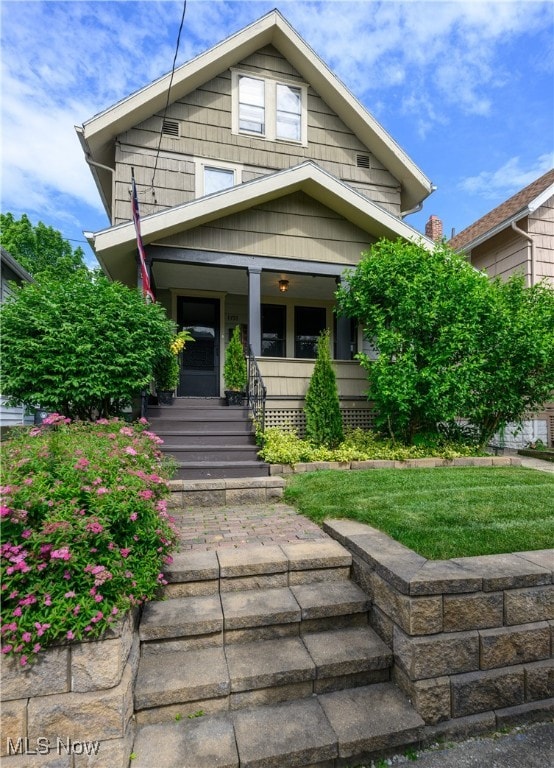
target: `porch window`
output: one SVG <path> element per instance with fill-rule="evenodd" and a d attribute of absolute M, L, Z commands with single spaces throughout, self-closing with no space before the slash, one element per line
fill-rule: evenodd
<path fill-rule="evenodd" d="M 245 76 L 239 76 L 239 126 L 240 130 L 256 133 L 261 135 L 265 135 L 265 84 L 263 80 Z"/>
<path fill-rule="evenodd" d="M 274 305 L 262 304 L 261 309 L 261 352 L 262 356 L 273 357 L 286 357 L 286 307 L 283 305 Z"/>
<path fill-rule="evenodd" d="M 326 309 L 318 307 L 307 307 L 295 306 L 295 358 L 316 358 L 317 354 L 317 342 L 320 334 L 326 327 Z"/>

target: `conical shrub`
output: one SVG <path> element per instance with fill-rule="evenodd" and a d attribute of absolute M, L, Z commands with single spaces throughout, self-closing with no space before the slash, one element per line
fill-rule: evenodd
<path fill-rule="evenodd" d="M 318 340 L 316 361 L 305 400 L 306 435 L 309 440 L 316 445 L 322 445 L 332 448 L 337 446 L 344 438 L 335 373 L 332 367 L 329 348 L 330 332 L 326 330 L 321 333 Z"/>

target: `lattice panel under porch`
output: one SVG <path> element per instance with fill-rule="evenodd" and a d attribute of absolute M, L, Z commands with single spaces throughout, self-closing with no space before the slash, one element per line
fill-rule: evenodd
<path fill-rule="evenodd" d="M 304 410 L 300 408 L 266 410 L 265 421 L 266 428 L 275 427 L 287 431 L 295 430 L 301 438 L 305 436 L 306 422 Z M 341 409 L 341 413 L 344 427 L 357 428 L 368 430 L 373 428 L 374 418 L 373 412 L 369 409 L 353 409 Z"/>

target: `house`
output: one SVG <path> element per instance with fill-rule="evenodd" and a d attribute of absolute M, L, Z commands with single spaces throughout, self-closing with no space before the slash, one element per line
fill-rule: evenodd
<path fill-rule="evenodd" d="M 515 273 L 523 274 L 529 287 L 544 279 L 554 287 L 554 169 L 552 169 L 469 226 L 451 239 L 450 244 L 456 251 L 465 253 L 475 267 L 486 272 L 492 277 L 506 278 Z M 549 445 L 554 445 L 554 401 L 546 405 L 543 411 L 524 423 L 523 432 L 514 434 L 514 426 L 508 425 L 503 436 L 498 436 L 499 440 L 512 449 L 522 447 L 539 439 Z"/>
<path fill-rule="evenodd" d="M 434 190 L 431 182 L 279 13 L 275 10 L 177 69 L 112 106 L 76 128 L 111 225 L 87 236 L 106 275 L 129 285 L 141 284 L 130 200 L 132 170 L 139 190 L 142 235 L 155 296 L 179 326 L 190 329 L 197 342 L 185 349 L 178 396 L 219 396 L 223 389 L 222 372 L 225 347 L 237 323 L 257 362 L 267 388 L 266 425 L 303 427 L 303 404 L 320 331 L 330 327 L 341 405 L 346 424 L 370 426 L 364 371 L 352 357 L 363 346 L 362 332 L 347 319 L 334 319 L 334 293 L 344 271 L 357 265 L 362 252 L 379 238 L 418 240 L 431 249 L 433 243 L 402 220 Z"/>
<path fill-rule="evenodd" d="M 0 303 L 4 303 L 6 299 L 12 292 L 12 284 L 17 284 L 21 285 L 25 282 L 32 282 L 33 278 L 4 248 L 0 247 Z M 27 423 L 33 420 L 25 416 L 25 410 L 22 406 L 16 407 L 9 407 L 5 405 L 5 399 L 0 395 L 0 426 L 2 430 Z"/>

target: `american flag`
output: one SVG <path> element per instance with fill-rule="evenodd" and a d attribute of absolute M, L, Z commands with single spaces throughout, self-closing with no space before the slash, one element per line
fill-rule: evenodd
<path fill-rule="evenodd" d="M 145 297 L 154 303 L 155 297 L 151 287 L 150 278 L 146 262 L 146 257 L 140 229 L 140 220 L 138 198 L 135 180 L 133 175 L 132 180 L 132 214 L 135 228 L 139 258 L 143 293 Z"/>

